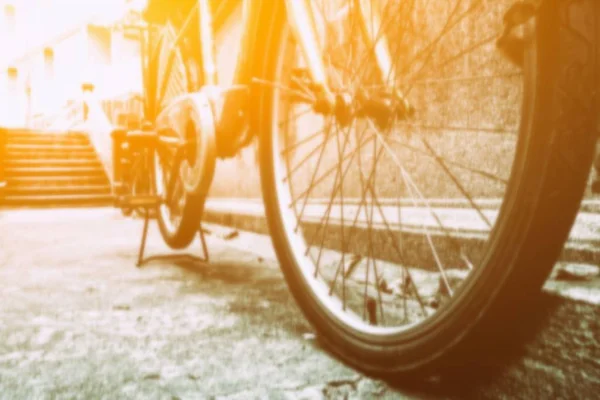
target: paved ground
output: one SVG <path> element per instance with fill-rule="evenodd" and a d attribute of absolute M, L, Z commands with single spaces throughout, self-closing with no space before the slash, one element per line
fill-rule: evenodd
<path fill-rule="evenodd" d="M 600 309 L 596 301 L 575 301 L 546 292 L 542 296 L 541 312 L 553 315 L 542 336 L 529 346 L 521 361 L 495 382 L 481 385 L 474 379 L 469 387 L 459 388 L 429 384 L 411 388 L 393 388 L 390 384 L 369 379 L 335 361 L 322 348 L 289 295 L 265 236 L 244 233 L 230 241 L 213 234 L 208 238 L 213 262 L 206 266 L 181 257 L 154 261 L 140 270 L 134 267 L 141 221 L 123 219 L 116 210 L 77 210 L 61 211 L 0 211 L 0 296 L 3 305 L 0 311 L 0 399 L 75 398 L 119 398 L 170 399 L 222 398 L 243 399 L 261 398 L 286 399 L 355 398 L 593 398 L 600 390 Z M 166 251 L 154 226 L 149 243 L 149 253 Z"/>

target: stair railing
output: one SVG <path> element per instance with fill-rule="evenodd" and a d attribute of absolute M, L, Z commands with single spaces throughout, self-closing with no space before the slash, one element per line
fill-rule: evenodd
<path fill-rule="evenodd" d="M 76 128 L 88 133 L 90 139 L 95 147 L 107 174 L 113 184 L 113 190 L 116 190 L 114 184 L 120 179 L 119 172 L 114 169 L 120 165 L 117 161 L 121 155 L 118 149 L 115 153 L 115 146 L 113 132 L 125 129 L 136 129 L 141 119 L 142 108 L 139 104 L 140 94 L 130 92 L 119 95 L 111 94 L 109 98 L 100 99 L 95 96 L 92 91 L 89 91 L 83 98 L 82 107 L 85 107 L 85 120 Z"/>
<path fill-rule="evenodd" d="M 72 126 L 80 121 L 82 117 L 80 102 L 72 101 L 68 103 L 56 113 L 48 115 L 33 116 L 30 127 L 36 130 L 50 130 L 54 131 L 63 130 L 69 130 Z"/>
<path fill-rule="evenodd" d="M 6 154 L 6 134 L 7 136 L 6 129 L 0 128 L 0 199 L 3 195 L 4 189 L 6 186 L 5 174 Z"/>

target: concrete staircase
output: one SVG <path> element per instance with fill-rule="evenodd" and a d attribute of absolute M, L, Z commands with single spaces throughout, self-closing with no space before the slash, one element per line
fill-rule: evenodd
<path fill-rule="evenodd" d="M 4 172 L 5 186 L 0 194 L 0 205 L 6 207 L 62 207 L 85 206 L 111 206 L 113 202 L 110 183 L 105 171 L 95 151 L 86 134 L 77 132 L 61 133 L 52 133 L 23 130 L 4 130 L 0 134 L 4 134 Z"/>

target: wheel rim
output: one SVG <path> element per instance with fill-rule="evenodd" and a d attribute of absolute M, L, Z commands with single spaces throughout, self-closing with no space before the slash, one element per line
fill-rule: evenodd
<path fill-rule="evenodd" d="M 157 105 L 156 114 L 157 116 L 173 99 L 182 94 L 198 90 L 201 86 L 199 69 L 198 56 L 191 49 L 195 48 L 189 41 L 193 37 L 184 33 L 178 45 L 174 45 L 182 29 L 194 30 L 194 23 L 185 24 L 186 20 L 191 18 L 196 9 L 186 10 L 182 8 L 174 11 L 173 15 L 162 29 L 162 42 L 159 50 L 158 65 L 156 76 L 156 97 L 153 103 Z M 176 176 L 169 204 L 162 203 L 159 208 L 159 219 L 164 229 L 169 236 L 176 236 L 184 220 L 188 197 L 179 176 Z M 157 192 L 165 197 L 171 178 L 171 168 L 174 162 L 175 151 L 172 149 L 161 152 L 155 160 L 155 176 Z M 190 149 L 188 149 L 186 158 L 190 166 L 194 165 L 194 157 L 195 135 L 193 130 L 187 129 L 182 139 L 189 143 Z"/>
<path fill-rule="evenodd" d="M 275 93 L 277 100 L 273 101 L 272 157 L 279 214 L 288 246 L 305 283 L 323 308 L 341 324 L 360 333 L 385 337 L 395 337 L 444 312 L 489 250 L 486 245 L 477 250 L 462 244 L 469 236 L 483 242 L 491 236 L 509 181 L 517 143 L 522 93 L 522 73 L 501 58 L 494 49 L 494 42 L 501 28 L 502 14 L 512 2 L 502 1 L 489 5 L 480 1 L 457 1 L 435 5 L 435 25 L 412 18 L 431 6 L 422 2 L 375 2 L 388 39 L 395 26 L 398 33 L 415 23 L 419 29 L 403 34 L 390 46 L 392 55 L 402 54 L 410 61 L 396 66 L 397 82 L 417 111 L 410 120 L 382 128 L 374 118 L 357 118 L 348 126 L 340 126 L 339 119 L 311 114 L 311 105 L 298 105 L 291 98 L 310 97 L 309 86 L 291 72 L 291 68 L 304 68 L 291 42 L 284 43 L 279 62 L 279 77 L 292 76 Z M 328 21 L 320 36 L 334 91 L 355 95 L 359 87 L 374 91 L 372 61 L 361 61 L 352 6 L 322 0 L 313 2 L 317 23 Z M 349 44 L 351 56 L 344 59 L 334 49 L 342 48 L 343 42 Z M 388 22 L 402 12 L 408 24 Z M 446 239 L 445 249 L 437 246 L 440 237 Z M 439 32 L 447 32 L 448 36 L 440 38 Z M 456 34 L 458 28 L 468 33 Z"/>
<path fill-rule="evenodd" d="M 169 234 L 174 235 L 181 224 L 185 202 L 185 193 L 180 179 L 177 179 L 174 186 L 170 204 L 161 203 L 158 209 L 160 220 Z M 170 170 L 169 165 L 166 165 L 164 160 L 157 157 L 155 157 L 155 170 L 157 193 L 167 193 L 167 186 L 171 178 L 169 171 Z"/>

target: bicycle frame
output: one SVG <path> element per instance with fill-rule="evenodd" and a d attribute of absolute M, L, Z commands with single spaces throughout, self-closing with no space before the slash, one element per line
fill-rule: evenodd
<path fill-rule="evenodd" d="M 308 63 L 311 77 L 317 86 L 321 87 L 327 101 L 333 106 L 334 99 L 327 89 L 324 64 L 321 60 L 313 17 L 307 0 L 287 0 L 271 1 L 259 0 L 240 0 L 243 9 L 242 32 L 242 40 L 240 50 L 235 59 L 234 77 L 230 86 L 222 91 L 223 97 L 221 106 L 217 116 L 216 139 L 218 157 L 232 157 L 253 138 L 254 129 L 249 129 L 249 99 L 255 97 L 256 92 L 252 89 L 255 83 L 263 78 L 263 67 L 260 63 L 263 56 L 257 47 L 267 36 L 272 26 L 285 18 L 284 7 L 287 11 L 287 20 L 293 28 L 299 43 L 303 43 L 302 52 Z M 209 0 L 198 0 L 201 52 L 204 83 L 209 86 L 219 85 L 216 65 L 214 33 L 212 26 L 212 14 Z"/>
<path fill-rule="evenodd" d="M 224 90 L 224 97 L 221 109 L 217 118 L 216 137 L 218 157 L 232 157 L 253 138 L 255 131 L 251 126 L 248 136 L 243 134 L 248 128 L 248 118 L 249 110 L 248 99 L 259 93 L 254 93 L 251 88 L 261 84 L 264 74 L 264 66 L 259 63 L 264 57 L 257 45 L 266 39 L 273 25 L 286 20 L 289 24 L 300 48 L 316 91 L 318 102 L 330 110 L 334 109 L 336 98 L 329 88 L 315 21 L 315 17 L 309 0 L 240 0 L 243 10 L 241 51 L 236 55 L 234 79 L 231 86 Z M 378 15 L 372 9 L 372 0 L 354 0 L 360 15 L 359 21 L 366 45 L 374 50 L 382 82 L 394 82 L 393 65 L 387 43 L 384 37 L 377 37 L 376 32 L 380 32 L 382 25 Z M 214 51 L 215 43 L 212 22 L 212 13 L 209 0 L 198 0 L 201 52 L 204 81 L 206 85 L 219 85 Z M 404 99 L 401 93 L 396 93 L 400 99 Z"/>
<path fill-rule="evenodd" d="M 198 17 L 199 53 L 203 86 L 198 92 L 186 94 L 173 101 L 158 115 L 153 114 L 156 104 L 149 105 L 151 119 L 156 119 L 156 128 L 159 132 L 173 130 L 186 133 L 190 121 L 196 132 L 196 151 L 194 167 L 184 159 L 180 175 L 187 193 L 206 193 L 210 186 L 216 158 L 232 157 L 249 144 L 259 130 L 257 123 L 265 89 L 273 89 L 278 83 L 268 81 L 267 76 L 270 61 L 259 46 L 270 41 L 270 34 L 286 22 L 289 26 L 306 64 L 307 77 L 311 80 L 315 110 L 324 113 L 334 114 L 337 107 L 347 108 L 347 94 L 333 93 L 328 84 L 323 51 L 311 0 L 230 0 L 219 4 L 225 4 L 230 12 L 241 5 L 243 11 L 241 48 L 236 56 L 233 81 L 226 86 L 219 84 L 216 59 L 211 0 L 197 0 L 176 39 L 176 43 L 186 34 L 192 15 Z M 395 84 L 394 69 L 387 43 L 380 35 L 384 28 L 377 12 L 373 10 L 372 0 L 351 0 L 354 7 L 345 7 L 342 11 L 359 13 L 358 19 L 365 44 L 374 52 L 383 88 Z M 403 113 L 411 109 L 401 93 L 396 88 L 388 93 L 396 97 L 396 103 Z M 165 89 L 164 83 L 159 92 L 150 84 L 147 89 L 146 97 L 150 99 L 162 98 Z M 165 71 L 170 71 L 174 57 L 173 46 Z M 380 99 L 368 99 L 365 101 L 377 103 Z"/>

